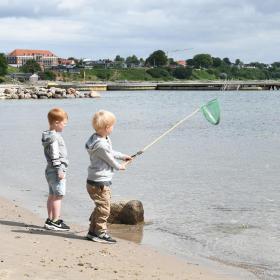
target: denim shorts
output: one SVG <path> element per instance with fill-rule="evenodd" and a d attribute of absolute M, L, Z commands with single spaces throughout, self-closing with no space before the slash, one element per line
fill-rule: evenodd
<path fill-rule="evenodd" d="M 46 180 L 47 180 L 49 187 L 49 195 L 62 196 L 64 196 L 66 193 L 66 180 L 65 178 L 60 180 L 58 177 L 57 170 L 55 169 L 51 169 L 47 168 L 45 171 Z M 66 171 L 63 171 L 65 174 L 66 176 Z"/>

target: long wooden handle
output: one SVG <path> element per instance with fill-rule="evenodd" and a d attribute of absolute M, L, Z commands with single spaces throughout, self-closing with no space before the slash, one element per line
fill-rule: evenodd
<path fill-rule="evenodd" d="M 154 140 L 154 141 L 147 145 L 141 150 L 139 151 L 135 154 L 130 157 L 135 157 L 142 154 L 144 152 L 148 149 L 155 144 L 165 136 L 172 131 L 181 124 L 192 117 L 193 116 L 201 109 L 199 108 L 196 109 L 196 110 L 189 115 L 183 118 L 183 119 L 179 121 L 169 129 L 161 135 Z"/>

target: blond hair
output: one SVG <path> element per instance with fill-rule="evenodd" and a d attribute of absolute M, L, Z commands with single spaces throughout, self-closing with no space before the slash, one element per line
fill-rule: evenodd
<path fill-rule="evenodd" d="M 52 124 L 57 121 L 61 121 L 68 120 L 68 115 L 63 109 L 59 108 L 54 108 L 48 112 L 48 118 L 49 124 Z"/>
<path fill-rule="evenodd" d="M 113 126 L 116 121 L 116 118 L 114 114 L 108 111 L 103 110 L 99 110 L 101 111 L 96 112 L 93 117 L 92 124 L 95 131 L 100 131 L 98 130 L 103 129 L 109 126 Z"/>

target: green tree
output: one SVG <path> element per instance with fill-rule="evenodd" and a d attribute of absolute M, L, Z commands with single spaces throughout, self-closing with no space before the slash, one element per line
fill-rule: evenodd
<path fill-rule="evenodd" d="M 178 67 L 174 70 L 173 75 L 174 77 L 178 79 L 189 79 L 191 77 L 192 73 L 192 68 Z"/>
<path fill-rule="evenodd" d="M 255 67 L 260 69 L 264 69 L 266 65 L 264 63 L 256 62 L 252 62 L 248 64 L 250 65 L 249 66 Z"/>
<path fill-rule="evenodd" d="M 139 62 L 138 58 L 134 55 L 130 56 L 126 58 L 126 62 L 128 65 L 135 64 L 133 65 L 138 65 L 139 63 Z"/>
<path fill-rule="evenodd" d="M 213 67 L 220 67 L 222 64 L 222 60 L 218 57 L 212 57 L 213 61 Z"/>
<path fill-rule="evenodd" d="M 229 58 L 225 57 L 224 59 L 223 57 L 223 62 L 227 65 L 231 65 L 232 64 Z"/>
<path fill-rule="evenodd" d="M 158 67 L 156 68 L 152 68 L 147 70 L 146 72 L 154 78 L 162 79 L 166 79 L 166 80 L 170 78 L 170 74 L 169 73 L 166 69 Z"/>
<path fill-rule="evenodd" d="M 195 66 L 195 68 L 208 68 L 212 66 L 213 64 L 213 60 L 211 56 L 212 55 L 206 54 L 198 54 L 193 57 L 193 61 Z"/>
<path fill-rule="evenodd" d="M 274 68 L 280 68 L 280 62 L 275 62 L 270 65 Z"/>
<path fill-rule="evenodd" d="M 24 64 L 24 65 L 20 67 L 20 70 L 25 73 L 33 73 L 40 72 L 41 70 L 41 66 L 33 59 L 29 60 Z"/>
<path fill-rule="evenodd" d="M 189 59 L 187 60 L 186 61 L 186 65 L 187 67 L 191 67 L 195 66 L 193 59 Z"/>
<path fill-rule="evenodd" d="M 173 58 L 168 58 L 168 65 L 171 66 L 178 66 L 178 63 L 176 61 L 175 62 Z"/>
<path fill-rule="evenodd" d="M 52 71 L 46 70 L 48 71 L 45 71 L 40 75 L 41 79 L 48 80 L 56 80 L 56 74 Z"/>
<path fill-rule="evenodd" d="M 236 59 L 234 65 L 235 63 L 235 65 L 240 67 L 241 66 L 245 64 L 239 59 Z"/>
<path fill-rule="evenodd" d="M 124 57 L 123 59 L 120 55 L 117 55 L 114 60 L 115 62 L 119 62 L 123 63 L 125 61 Z"/>
<path fill-rule="evenodd" d="M 166 66 L 168 61 L 168 59 L 164 51 L 160 50 L 158 50 L 154 52 L 146 59 L 146 65 L 151 66 L 157 67 Z"/>
<path fill-rule="evenodd" d="M 7 74 L 8 65 L 7 62 L 5 55 L 2 53 L 0 53 L 0 76 L 3 76 Z"/>

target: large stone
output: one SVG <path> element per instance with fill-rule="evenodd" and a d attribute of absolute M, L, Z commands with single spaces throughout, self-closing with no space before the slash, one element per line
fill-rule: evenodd
<path fill-rule="evenodd" d="M 76 93 L 76 89 L 72 88 L 67 88 L 66 92 L 68 96 L 69 95 L 74 95 Z"/>
<path fill-rule="evenodd" d="M 89 95 L 91 98 L 99 98 L 101 96 L 99 92 L 93 91 L 91 91 Z"/>
<path fill-rule="evenodd" d="M 9 95 L 11 95 L 16 94 L 17 90 L 18 89 L 12 88 L 7 88 L 4 90 L 4 94 Z"/>
<path fill-rule="evenodd" d="M 144 221 L 144 213 L 143 204 L 138 200 L 130 200 L 132 201 L 124 202 L 116 202 L 111 204 L 111 210 L 110 215 L 108 221 L 109 223 L 134 225 L 145 222 Z"/>

